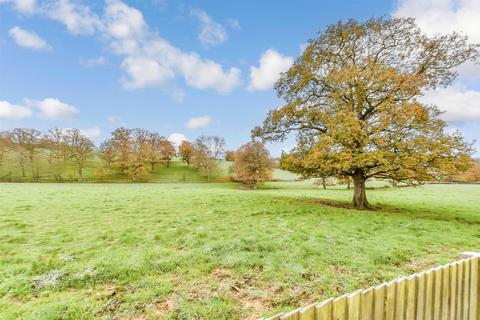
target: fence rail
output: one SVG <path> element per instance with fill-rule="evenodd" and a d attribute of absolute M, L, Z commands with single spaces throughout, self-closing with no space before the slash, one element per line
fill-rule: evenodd
<path fill-rule="evenodd" d="M 406 277 L 401 277 L 395 280 L 364 290 L 360 290 L 337 298 L 333 298 L 285 313 L 278 314 L 272 317 L 259 319 L 260 320 L 278 320 L 282 319 L 289 320 L 480 320 L 480 288 L 479 265 L 480 254 L 472 253 L 465 253 L 467 258 Z"/>

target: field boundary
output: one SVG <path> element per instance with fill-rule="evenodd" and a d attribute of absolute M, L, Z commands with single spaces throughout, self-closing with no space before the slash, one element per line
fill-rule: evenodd
<path fill-rule="evenodd" d="M 480 253 L 466 252 L 460 255 L 461 259 L 454 262 L 405 277 L 401 277 L 364 290 L 360 290 L 335 298 L 330 299 L 288 312 L 281 313 L 270 317 L 258 319 L 260 320 L 354 320 L 425 319 L 432 320 L 449 319 L 480 320 L 480 306 L 479 302 L 480 292 L 480 284 L 479 267 Z"/>

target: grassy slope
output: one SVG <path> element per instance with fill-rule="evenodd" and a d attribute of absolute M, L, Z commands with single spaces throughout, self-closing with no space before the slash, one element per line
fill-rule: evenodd
<path fill-rule="evenodd" d="M 187 182 L 206 182 L 207 178 L 196 170 L 189 167 L 181 160 L 176 159 L 171 162 L 169 167 L 163 166 L 157 166 L 152 173 L 140 177 L 140 181 L 151 182 L 162 182 L 166 183 Z M 32 180 L 31 168 L 27 165 L 26 172 L 26 177 L 22 177 L 21 170 L 17 160 L 11 155 L 7 155 L 4 160 L 0 163 L 0 181 L 27 182 Z M 231 175 L 230 170 L 231 163 L 226 161 L 219 161 L 218 169 L 216 174 L 215 181 L 222 182 L 229 180 Z M 48 163 L 45 159 L 38 160 L 38 170 L 40 174 L 40 182 L 53 182 L 54 178 L 51 173 Z M 90 161 L 84 171 L 84 180 L 88 182 L 96 181 L 96 177 L 97 167 L 101 166 L 98 159 Z M 62 176 L 67 180 L 77 180 L 77 167 L 72 163 L 67 163 L 67 165 L 61 168 Z M 274 179 L 281 181 L 289 181 L 297 179 L 299 177 L 287 171 L 276 169 L 274 171 Z M 102 179 L 107 182 L 129 182 L 129 178 L 122 174 L 117 170 L 110 176 Z"/>
<path fill-rule="evenodd" d="M 383 210 L 362 212 L 319 205 L 317 199 L 349 200 L 350 192 L 341 188 L 324 190 L 299 183 L 267 183 L 262 190 L 242 191 L 232 184 L 0 184 L 0 310 L 0 319 L 81 319 L 143 316 L 148 318 L 183 319 L 239 319 L 273 313 L 351 291 L 452 260 L 460 250 L 479 250 L 480 186 L 446 185 L 432 185 L 419 188 L 381 189 L 368 191 L 372 204 L 386 206 Z M 37 278 L 50 274 L 54 269 L 64 275 L 51 287 Z"/>

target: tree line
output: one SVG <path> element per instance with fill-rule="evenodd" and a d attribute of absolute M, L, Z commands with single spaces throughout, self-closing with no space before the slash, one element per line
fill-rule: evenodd
<path fill-rule="evenodd" d="M 33 181 L 38 181 L 42 178 L 59 182 L 67 181 L 85 181 L 85 169 L 93 164 L 96 179 L 101 180 L 117 172 L 132 181 L 137 181 L 143 176 L 153 172 L 159 166 L 169 167 L 173 158 L 178 156 L 190 167 L 198 171 L 207 178 L 208 182 L 212 181 L 218 169 L 220 160 L 226 159 L 234 162 L 233 171 L 235 180 L 245 182 L 253 185 L 257 182 L 270 180 L 273 163 L 268 152 L 262 143 L 256 142 L 247 143 L 236 152 L 226 151 L 225 139 L 217 136 L 200 136 L 194 142 L 182 141 L 177 149 L 169 140 L 158 133 L 139 128 L 129 129 L 121 127 L 111 132 L 110 137 L 97 148 L 93 142 L 78 129 L 64 129 L 54 128 L 44 133 L 34 129 L 24 128 L 17 128 L 0 134 L 0 168 L 3 167 L 1 179 L 7 182 L 12 176 L 12 167 L 19 169 L 21 177 L 25 180 L 29 178 Z M 68 176 L 67 172 L 69 168 L 75 171 L 75 176 Z M 43 165 L 46 169 L 40 170 Z"/>
<path fill-rule="evenodd" d="M 13 162 L 17 164 L 21 171 L 21 175 L 24 179 L 28 173 L 33 181 L 38 181 L 40 178 L 40 164 L 41 160 L 48 162 L 49 170 L 54 179 L 58 181 L 62 181 L 62 168 L 68 163 L 74 163 L 78 174 L 79 180 L 83 180 L 83 172 L 88 160 L 93 153 L 95 148 L 93 142 L 77 129 L 65 129 L 53 128 L 43 135 L 39 130 L 24 128 L 16 128 L 0 134 L 0 164 L 4 164 L 7 155 L 11 157 Z"/>

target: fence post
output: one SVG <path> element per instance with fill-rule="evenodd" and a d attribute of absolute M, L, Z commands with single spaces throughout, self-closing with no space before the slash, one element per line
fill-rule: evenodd
<path fill-rule="evenodd" d="M 478 303 L 478 297 L 480 297 L 480 269 L 479 264 L 480 256 L 480 252 L 461 252 L 460 257 L 464 259 L 473 258 L 477 258 L 475 262 L 471 264 L 472 268 L 477 269 L 472 271 L 476 274 L 472 275 L 472 280 L 476 283 L 471 283 L 471 286 L 476 286 L 476 291 L 470 300 L 470 304 L 474 306 L 476 310 L 474 314 L 470 313 L 470 319 L 480 320 L 480 303 Z"/>
<path fill-rule="evenodd" d="M 480 252 L 475 252 L 468 251 L 460 253 L 460 258 L 465 259 L 476 257 L 480 258 Z"/>

